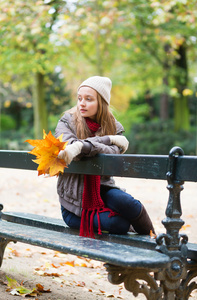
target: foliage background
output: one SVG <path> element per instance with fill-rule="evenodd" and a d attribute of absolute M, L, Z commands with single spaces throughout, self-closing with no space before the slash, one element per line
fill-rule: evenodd
<path fill-rule="evenodd" d="M 197 155 L 197 107 L 196 103 L 197 79 L 196 67 L 197 41 L 196 35 L 197 29 L 197 11 L 196 0 L 118 0 L 80 0 L 76 1 L 50 0 L 15 0 L 1 0 L 0 5 L 0 147 L 6 149 L 26 149 L 27 145 L 22 142 L 27 139 L 42 137 L 42 129 L 54 131 L 58 120 L 64 111 L 76 103 L 76 90 L 81 81 L 88 77 L 96 74 L 111 77 L 113 84 L 111 103 L 111 108 L 115 116 L 125 126 L 125 134 L 131 143 L 128 152 L 133 153 L 168 154 L 170 148 L 175 145 L 183 147 L 186 154 Z"/>

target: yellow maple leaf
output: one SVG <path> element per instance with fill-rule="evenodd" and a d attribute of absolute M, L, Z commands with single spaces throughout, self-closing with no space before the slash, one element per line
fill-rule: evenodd
<path fill-rule="evenodd" d="M 151 229 L 150 232 L 150 237 L 154 239 L 156 239 L 157 235 L 156 237 L 156 233 L 155 235 Z"/>
<path fill-rule="evenodd" d="M 60 137 L 56 138 L 52 135 L 51 131 L 47 134 L 43 129 L 43 138 L 42 140 L 36 139 L 38 140 L 28 140 L 24 141 L 27 142 L 33 146 L 35 147 L 28 153 L 35 155 L 37 157 L 33 161 L 38 164 L 38 176 L 42 175 L 43 174 L 48 174 L 51 176 L 58 176 L 59 174 L 64 172 L 64 168 L 67 167 L 65 161 L 62 159 L 58 159 L 58 155 L 61 150 L 64 150 L 68 142 L 62 142 L 63 133 Z"/>

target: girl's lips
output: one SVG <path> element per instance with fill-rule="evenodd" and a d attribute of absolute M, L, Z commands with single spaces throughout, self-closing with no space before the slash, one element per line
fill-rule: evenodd
<path fill-rule="evenodd" d="M 81 109 L 81 110 L 79 111 L 83 113 L 87 111 L 83 109 Z"/>

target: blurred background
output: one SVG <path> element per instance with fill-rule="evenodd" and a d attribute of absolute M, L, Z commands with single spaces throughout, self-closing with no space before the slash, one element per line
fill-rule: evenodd
<path fill-rule="evenodd" d="M 124 126 L 126 135 L 130 142 L 129 153 L 168 154 L 170 148 L 176 145 L 182 147 L 186 155 L 197 155 L 197 149 L 197 9 L 196 0 L 84 0 L 38 0 L 0 0 L 0 149 L 27 150 L 28 144 L 23 142 L 27 139 L 42 138 L 43 128 L 47 133 L 50 129 L 53 134 L 57 123 L 63 112 L 76 103 L 76 93 L 78 85 L 89 76 L 98 75 L 110 77 L 113 83 L 111 106 L 112 111 L 115 116 Z"/>

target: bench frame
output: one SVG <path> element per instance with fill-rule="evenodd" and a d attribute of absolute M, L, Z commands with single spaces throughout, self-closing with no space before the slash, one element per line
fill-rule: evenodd
<path fill-rule="evenodd" d="M 167 233 L 158 234 L 155 241 L 149 237 L 140 236 L 136 234 L 127 236 L 106 235 L 100 237 L 96 236 L 96 241 L 124 244 L 131 250 L 137 247 L 141 249 L 150 249 L 152 254 L 159 253 L 167 258 L 164 266 L 154 267 L 142 265 L 125 267 L 117 263 L 106 263 L 106 267 L 109 281 L 113 284 L 119 284 L 124 282 L 125 288 L 136 296 L 141 293 L 145 295 L 147 299 L 155 300 L 158 299 L 188 299 L 192 291 L 197 289 L 197 284 L 194 280 L 197 276 L 197 248 L 195 244 L 189 244 L 187 235 L 178 233 L 185 222 L 181 218 L 182 212 L 181 208 L 180 195 L 183 188 L 184 181 L 188 181 L 197 182 L 197 157 L 191 156 L 185 156 L 183 151 L 180 147 L 175 147 L 170 150 L 169 156 L 145 155 L 99 155 L 93 158 L 84 159 L 79 162 L 73 162 L 65 172 L 85 174 L 90 174 L 107 175 L 140 178 L 168 180 L 169 197 L 166 209 L 166 218 L 162 221 Z M 0 222 L 10 222 L 22 224 L 26 226 L 40 227 L 49 230 L 63 231 L 67 234 L 76 236 L 78 232 L 60 225 L 56 224 L 51 221 L 37 221 L 30 218 L 29 219 L 22 216 L 18 217 L 13 213 L 3 213 L 3 204 L 0 204 Z M 33 156 L 24 151 L 8 151 L 0 150 L 0 167 L 35 170 L 37 166 L 32 161 Z M 2 262 L 5 248 L 10 241 L 17 241 L 17 236 L 14 238 L 3 233 L 0 225 L 0 265 Z M 31 242 L 24 241 L 33 245 L 33 236 Z"/>

